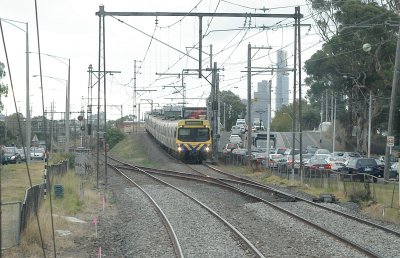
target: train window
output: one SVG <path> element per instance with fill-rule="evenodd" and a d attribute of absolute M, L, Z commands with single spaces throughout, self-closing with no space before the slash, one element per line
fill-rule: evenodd
<path fill-rule="evenodd" d="M 184 141 L 187 142 L 195 142 L 208 141 L 209 139 L 209 129 L 207 128 L 179 128 L 178 133 L 178 140 Z"/>

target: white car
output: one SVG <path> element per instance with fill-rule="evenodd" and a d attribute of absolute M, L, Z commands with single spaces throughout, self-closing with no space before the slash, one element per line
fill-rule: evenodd
<path fill-rule="evenodd" d="M 44 160 L 45 152 L 46 151 L 42 148 L 33 147 L 31 150 L 31 155 L 30 153 L 31 159 L 35 159 Z"/>
<path fill-rule="evenodd" d="M 231 143 L 235 143 L 240 144 L 242 143 L 242 140 L 240 136 L 236 135 L 231 135 L 229 139 L 230 144 Z"/>

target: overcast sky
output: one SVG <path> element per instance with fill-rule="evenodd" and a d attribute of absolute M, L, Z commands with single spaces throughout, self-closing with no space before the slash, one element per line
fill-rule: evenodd
<path fill-rule="evenodd" d="M 181 73 L 183 69 L 195 69 L 199 66 L 196 61 L 182 54 L 198 44 L 198 17 L 111 17 L 107 16 L 105 20 L 106 28 L 106 58 L 107 70 L 122 71 L 111 76 L 107 76 L 107 105 L 122 106 L 123 115 L 132 114 L 133 94 L 134 60 L 138 60 L 137 89 L 155 90 L 150 92 L 138 91 L 138 102 L 145 103 L 150 99 L 155 103 L 162 105 L 181 102 L 179 93 L 174 93 L 175 88 L 162 86 L 182 85 L 181 79 L 176 76 L 156 75 L 156 73 Z M 86 110 L 88 91 L 88 65 L 92 64 L 96 71 L 98 66 L 98 43 L 99 18 L 94 14 L 102 3 L 108 12 L 190 12 L 253 12 L 261 13 L 263 7 L 268 8 L 267 13 L 294 13 L 296 4 L 300 6 L 305 18 L 302 23 L 313 24 L 312 20 L 309 16 L 309 9 L 304 0 L 275 0 L 271 1 L 251 0 L 232 0 L 228 1 L 208 0 L 162 1 L 158 0 L 136 1 L 117 1 L 40 0 L 38 4 L 39 33 L 41 52 L 71 59 L 71 112 L 78 112 L 82 109 Z M 274 19 L 216 18 L 212 19 L 205 17 L 203 21 L 203 51 L 209 54 L 209 45 L 213 44 L 213 60 L 222 68 L 220 90 L 231 90 L 243 98 L 247 97 L 246 72 L 248 43 L 257 46 L 270 46 L 271 50 L 254 51 L 253 66 L 270 67 L 275 66 L 277 49 L 283 48 L 288 51 L 288 64 L 293 66 L 293 19 Z M 25 75 L 25 32 L 3 21 L 4 36 L 8 54 L 18 110 L 25 116 L 25 94 L 26 90 Z M 56 112 L 64 112 L 67 72 L 66 60 L 58 60 L 42 55 L 42 75 L 59 79 L 43 77 L 45 110 L 50 111 L 50 103 L 54 100 Z M 34 4 L 34 0 L 0 0 L 0 18 L 15 20 L 29 23 L 29 42 L 30 52 L 38 52 Z M 200 79 L 195 76 L 185 76 L 184 82 L 187 90 L 188 106 L 203 106 L 210 91 L 210 84 L 204 79 Z M 42 104 L 39 78 L 34 76 L 39 74 L 38 55 L 33 53 L 30 57 L 30 89 L 32 116 L 42 115 Z M 309 58 L 321 45 L 314 28 L 302 27 L 302 60 Z M 11 88 L 8 97 L 2 98 L 7 114 L 15 113 Z M 258 81 L 272 79 L 275 87 L 275 75 L 265 74 L 252 77 L 254 91 Z M 114 119 L 119 117 L 121 113 L 120 108 L 107 107 L 108 118 Z M 4 47 L 1 43 L 0 52 L 0 61 L 6 64 Z M 243 27 L 258 27 L 263 26 L 274 26 L 266 31 L 258 28 L 243 29 Z M 208 55 L 203 55 L 204 68 L 209 67 Z M 199 54 L 195 48 L 188 54 L 197 59 Z M 10 85 L 8 70 L 3 82 Z M 97 99 L 97 87 L 93 87 L 93 97 Z M 150 109 L 150 105 L 142 104 L 142 110 Z M 18 26 L 25 30 L 25 24 L 13 23 Z M 153 40 L 142 32 L 155 36 Z M 288 76 L 292 82 L 293 73 Z M 74 113 L 71 118 L 78 116 Z"/>

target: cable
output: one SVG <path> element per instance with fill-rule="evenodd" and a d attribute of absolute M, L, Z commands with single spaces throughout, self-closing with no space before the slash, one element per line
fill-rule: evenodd
<path fill-rule="evenodd" d="M 38 13 L 37 0 L 33 0 L 35 1 L 35 19 L 36 23 L 37 41 L 38 50 L 39 66 L 40 83 L 41 87 L 42 104 L 43 120 L 45 128 L 46 147 L 48 146 L 47 143 L 47 134 L 46 136 L 47 131 L 45 114 L 44 103 L 43 82 L 43 78 L 42 67 L 41 58 L 40 37 L 39 28 Z M 51 215 L 51 222 L 52 234 L 53 246 L 54 256 L 57 257 L 56 254 L 55 238 L 54 231 L 53 211 L 52 202 L 52 196 L 51 191 L 50 189 L 49 194 L 50 209 Z M 48 151 L 46 148 L 46 156 L 45 160 L 46 164 L 45 167 L 45 171 L 47 171 L 48 163 L 48 159 L 47 155 Z M 42 240 L 42 245 L 44 256 L 45 258 L 44 244 Z"/>
<path fill-rule="evenodd" d="M 8 56 L 7 48 L 6 45 L 3 31 L 2 22 L 0 18 L 0 27 L 3 44 L 8 72 L 13 97 L 14 105 L 16 112 L 17 122 L 18 126 L 18 130 L 21 136 L 22 147 L 25 143 L 22 132 L 22 128 L 20 119 L 20 115 L 18 111 L 15 95 L 15 92 L 13 83 L 11 70 L 9 61 Z M 35 211 L 36 218 L 39 231 L 40 238 L 42 245 L 42 249 L 44 257 L 46 257 L 44 246 L 41 229 L 40 223 L 38 215 L 38 209 L 34 209 Z M 27 173 L 30 187 L 32 188 L 32 181 L 30 171 L 27 160 L 25 160 L 26 167 L 27 169 Z"/>
<path fill-rule="evenodd" d="M 177 21 L 167 26 L 157 26 L 161 29 L 165 28 L 169 28 L 175 25 L 180 22 L 185 18 L 186 18 L 188 14 L 192 13 L 193 11 L 197 9 L 198 5 L 204 0 L 200 0 L 187 14 Z"/>

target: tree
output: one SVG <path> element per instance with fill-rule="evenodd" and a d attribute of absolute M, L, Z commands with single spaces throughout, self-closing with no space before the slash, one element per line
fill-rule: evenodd
<path fill-rule="evenodd" d="M 283 105 L 280 110 L 275 113 L 275 116 L 271 122 L 271 130 L 278 132 L 288 132 L 292 131 L 293 115 L 293 104 L 287 105 L 289 106 Z M 320 115 L 317 109 L 310 104 L 309 104 L 304 100 L 302 100 L 302 120 L 301 118 L 302 126 L 302 130 L 312 130 L 318 127 L 320 119 Z M 295 123 L 298 128 L 298 116 Z M 296 106 L 298 105 L 297 101 Z"/>
<path fill-rule="evenodd" d="M 3 109 L 3 105 L 1 101 L 1 97 L 3 96 L 7 97 L 8 91 L 8 86 L 1 82 L 1 79 L 6 76 L 5 70 L 5 66 L 1 61 L 0 64 L 0 111 L 1 113 Z"/>
<path fill-rule="evenodd" d="M 226 130 L 230 131 L 232 126 L 236 124 L 236 121 L 238 118 L 245 117 L 246 113 L 246 107 L 241 101 L 240 96 L 236 95 L 231 91 L 224 91 L 220 92 L 220 105 L 221 123 L 223 123 L 223 118 L 225 113 L 225 118 L 226 124 L 225 126 Z M 211 95 L 207 99 L 207 103 L 210 103 L 210 99 Z"/>
<path fill-rule="evenodd" d="M 125 138 L 125 134 L 123 134 L 123 133 L 120 129 L 116 128 L 109 128 L 106 133 L 105 138 L 106 136 L 106 141 L 109 145 L 110 150 L 111 149 L 118 143 Z"/>
<path fill-rule="evenodd" d="M 388 26 L 386 21 L 396 18 L 396 14 L 372 1 L 351 0 L 347 1 L 319 1 L 311 1 L 313 7 L 322 14 L 318 17 L 317 23 L 320 29 L 321 35 L 325 42 L 321 50 L 317 51 L 305 64 L 305 70 L 309 76 L 305 81 L 312 87 L 308 93 L 312 104 L 321 103 L 323 95 L 334 95 L 339 101 L 346 116 L 337 116 L 346 127 L 346 138 L 349 143 L 354 124 L 357 128 L 357 151 L 367 151 L 368 97 L 370 93 L 375 96 L 373 106 L 373 121 L 380 118 L 384 109 L 382 99 L 387 98 L 390 94 L 391 80 L 392 82 L 396 37 L 396 32 L 393 27 Z M 366 53 L 363 49 L 364 43 L 368 43 L 372 46 L 370 52 Z M 333 25 L 334 30 L 328 30 L 329 25 Z"/>

